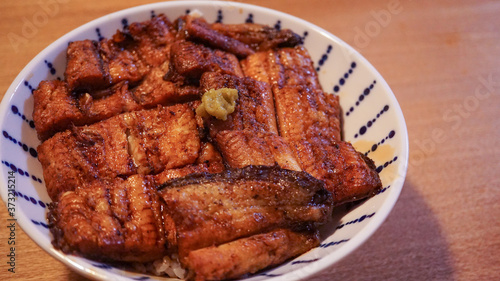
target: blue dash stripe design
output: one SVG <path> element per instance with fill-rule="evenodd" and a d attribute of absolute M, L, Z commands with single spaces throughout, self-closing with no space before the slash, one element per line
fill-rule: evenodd
<path fill-rule="evenodd" d="M 316 71 L 320 71 L 321 68 L 328 59 L 328 55 L 329 55 L 333 47 L 331 46 L 333 45 L 328 45 L 326 50 L 324 54 L 323 54 L 318 62 L 318 66 L 316 67 Z"/>
<path fill-rule="evenodd" d="M 384 192 L 392 186 L 389 185 L 385 187 L 380 190 L 377 194 L 377 195 L 380 194 Z"/>
<path fill-rule="evenodd" d="M 30 91 L 32 95 L 35 89 L 29 82 L 28 80 L 25 80 L 23 84 L 30 90 Z"/>
<path fill-rule="evenodd" d="M 9 168 L 13 171 L 21 175 L 22 176 L 30 177 L 30 174 L 26 171 L 15 166 L 15 165 L 4 160 L 2 160 L 2 164 L 3 164 Z M 42 183 L 42 182 L 41 178 L 31 175 L 31 179 L 40 183 Z"/>
<path fill-rule="evenodd" d="M 333 91 L 336 93 L 340 91 L 340 87 L 342 87 L 345 83 L 346 81 L 353 72 L 357 65 L 356 62 L 352 62 L 349 69 L 347 70 L 341 78 L 339 78 L 339 83 L 333 87 Z"/>
<path fill-rule="evenodd" d="M 222 23 L 223 21 L 223 14 L 222 10 L 219 9 L 217 13 L 217 18 L 215 22 L 218 23 Z"/>
<path fill-rule="evenodd" d="M 359 132 L 354 135 L 354 138 L 356 138 L 361 135 L 365 134 L 367 132 L 368 128 L 372 127 L 372 126 L 378 119 L 381 116 L 386 112 L 389 110 L 389 105 L 385 105 L 382 110 L 378 113 L 377 113 L 376 117 L 370 120 L 364 125 L 361 128 L 360 126 Z"/>
<path fill-rule="evenodd" d="M 391 130 L 387 136 L 376 144 L 373 144 L 370 150 L 364 153 L 365 156 L 369 155 L 368 154 L 377 150 L 378 146 L 385 143 L 385 141 L 394 137 L 396 133 L 394 130 Z"/>
<path fill-rule="evenodd" d="M 14 137 L 10 136 L 8 132 L 4 130 L 2 133 L 5 138 L 9 140 L 15 144 L 18 144 L 25 152 L 29 152 L 29 153 L 32 157 L 37 158 L 37 152 L 35 148 L 31 147 L 28 146 L 20 141 L 16 140 Z"/>
<path fill-rule="evenodd" d="M 95 31 L 99 42 L 100 41 L 101 41 L 105 39 L 102 35 L 101 32 L 100 28 L 96 28 Z"/>
<path fill-rule="evenodd" d="M 304 31 L 303 34 L 302 38 L 301 36 L 302 41 L 302 45 L 304 43 L 306 38 L 309 34 L 308 31 Z"/>
<path fill-rule="evenodd" d="M 375 80 L 368 86 L 367 86 L 359 96 L 357 101 L 355 102 L 355 106 L 351 106 L 347 112 L 346 111 L 346 116 L 349 116 L 355 109 L 355 107 L 358 107 L 371 92 L 371 91 L 374 87 L 376 83 L 376 80 Z M 347 74 L 348 73 L 344 74 L 347 75 Z"/>
<path fill-rule="evenodd" d="M 30 128 L 35 129 L 35 125 L 33 120 L 28 119 L 25 115 L 21 113 L 19 109 L 16 105 L 12 105 L 11 108 L 12 113 L 13 113 L 18 116 L 30 126 Z"/>
<path fill-rule="evenodd" d="M 253 14 L 251 13 L 249 13 L 247 19 L 246 17 L 245 23 L 254 23 L 253 16 Z"/>
<path fill-rule="evenodd" d="M 22 198 L 31 203 L 35 205 L 38 205 L 43 208 L 46 208 L 49 203 L 46 203 L 40 200 L 37 200 L 33 197 L 31 197 L 16 191 L 15 194 L 18 198 Z"/>
<path fill-rule="evenodd" d="M 315 258 L 317 259 L 305 260 L 300 260 L 294 261 L 290 264 L 294 265 L 296 264 L 311 263 L 319 260 L 319 258 Z"/>
<path fill-rule="evenodd" d="M 342 240 L 336 241 L 325 243 L 320 244 L 319 248 L 326 248 L 341 244 L 349 241 L 351 239 L 344 239 Z"/>
<path fill-rule="evenodd" d="M 281 21 L 279 20 L 278 19 L 274 26 L 274 28 L 278 30 L 279 31 L 280 31 L 282 27 L 281 26 Z"/>
<path fill-rule="evenodd" d="M 50 73 L 53 75 L 57 74 L 56 73 L 56 70 L 51 62 L 50 62 L 46 60 L 44 60 L 44 62 L 49 69 Z"/>
<path fill-rule="evenodd" d="M 50 227 L 45 223 L 40 221 L 38 221 L 31 219 L 31 222 L 35 224 L 36 225 L 42 226 L 43 227 L 47 229 Z"/>
<path fill-rule="evenodd" d="M 358 218 L 340 225 L 336 227 L 336 229 L 340 229 L 344 227 L 345 226 L 357 223 L 359 223 L 365 220 L 365 219 L 373 217 L 375 215 L 375 211 L 374 213 L 368 215 L 364 215 Z"/>
<path fill-rule="evenodd" d="M 377 172 L 379 173 L 385 168 L 389 165 L 395 162 L 396 160 L 397 162 L 398 157 L 396 156 L 391 160 L 386 162 L 382 165 L 378 166 L 376 169 Z"/>
<path fill-rule="evenodd" d="M 128 20 L 127 18 L 123 18 L 121 21 L 122 26 L 123 30 L 129 29 L 128 28 Z"/>
<path fill-rule="evenodd" d="M 95 267 L 103 269 L 112 269 L 113 267 L 109 265 L 105 264 L 93 263 L 92 265 Z"/>

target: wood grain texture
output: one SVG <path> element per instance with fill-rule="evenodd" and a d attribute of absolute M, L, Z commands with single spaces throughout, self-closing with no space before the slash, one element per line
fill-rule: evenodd
<path fill-rule="evenodd" d="M 391 0 L 363 1 L 280 0 L 270 1 L 240 1 L 276 9 L 305 19 L 333 33 L 357 49 L 376 67 L 392 88 L 403 110 L 409 131 L 410 153 L 408 176 L 399 200 L 386 221 L 370 239 L 352 254 L 310 279 L 315 281 L 338 280 L 500 280 L 500 180 L 498 176 L 500 155 L 500 32 L 500 1 L 431 1 Z M 0 23 L 0 92 L 2 96 L 16 76 L 32 58 L 60 36 L 89 21 L 109 13 L 145 3 L 137 0 L 121 1 L 74 0 L 70 1 L 44 0 L 1 0 L 0 5 L 1 16 Z M 7 213 L 2 202 L 0 214 L 0 279 L 15 280 L 85 280 L 48 255 L 21 231 L 17 231 L 17 255 L 16 274 L 7 272 L 6 259 L 8 234 L 5 228 Z M 26 44 L 13 46 L 6 37 L 9 32 L 21 33 L 24 22 L 33 18 L 43 3 L 59 3 L 55 12 L 27 38 Z M 380 19 L 384 11 L 389 11 L 390 18 Z"/>

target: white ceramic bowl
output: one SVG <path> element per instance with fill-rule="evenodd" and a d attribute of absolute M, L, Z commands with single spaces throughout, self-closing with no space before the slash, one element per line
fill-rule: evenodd
<path fill-rule="evenodd" d="M 54 257 L 88 278 L 112 280 L 145 280 L 162 278 L 135 273 L 108 265 L 63 253 L 53 248 L 46 218 L 47 205 L 50 201 L 44 185 L 41 166 L 36 157 L 36 147 L 40 144 L 33 126 L 32 115 L 33 103 L 32 92 L 42 80 L 62 78 L 65 66 L 65 51 L 69 41 L 88 39 L 98 40 L 100 36 L 109 37 L 125 24 L 150 19 L 152 15 L 163 13 L 172 20 L 188 12 L 199 11 L 209 23 L 220 19 L 223 23 L 243 23 L 250 18 L 254 22 L 290 29 L 304 37 L 304 44 L 310 53 L 319 73 L 320 81 L 325 91 L 338 94 L 343 110 L 345 140 L 352 142 L 357 149 L 371 157 L 378 167 L 384 187 L 379 194 L 354 206 L 337 211 L 332 223 L 322 229 L 323 238 L 320 246 L 282 265 L 248 278 L 247 280 L 262 280 L 270 278 L 274 280 L 292 280 L 303 279 L 331 265 L 351 252 L 367 240 L 382 223 L 397 200 L 405 179 L 408 156 L 408 140 L 405 122 L 400 108 L 390 88 L 373 66 L 351 47 L 330 33 L 301 19 L 276 11 L 260 7 L 232 2 L 183 1 L 152 4 L 124 10 L 99 18 L 72 31 L 59 39 L 45 49 L 30 62 L 17 77 L 6 93 L 0 107 L 0 123 L 2 134 L 0 145 L 1 168 L 0 172 L 1 196 L 6 204 L 9 197 L 16 196 L 15 217 L 25 232 L 41 247 Z M 8 194 L 8 179 L 10 171 L 14 171 L 16 186 L 14 193 Z"/>

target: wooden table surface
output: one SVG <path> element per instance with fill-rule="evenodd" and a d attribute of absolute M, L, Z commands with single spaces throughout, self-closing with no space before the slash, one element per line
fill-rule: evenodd
<path fill-rule="evenodd" d="M 422 1 L 400 0 L 361 1 L 281 0 L 273 1 L 255 0 L 246 2 L 279 10 L 305 19 L 333 33 L 361 52 L 379 71 L 393 90 L 403 110 L 409 132 L 410 154 L 408 175 L 400 197 L 389 217 L 370 239 L 352 254 L 315 276 L 312 280 L 500 280 L 500 176 L 500 74 L 500 1 Z M 138 0 L 1 0 L 0 5 L 0 92 L 2 96 L 17 75 L 32 58 L 60 36 L 85 23 L 105 14 L 146 3 Z M 8 272 L 6 262 L 8 232 L 4 224 L 0 223 L 0 280 L 86 280 L 45 253 L 19 229 L 17 233 L 16 274 Z M 48 9 L 46 21 L 39 20 L 38 25 L 30 34 L 22 30 L 26 22 L 33 22 L 43 8 Z M 19 43 L 9 41 L 8 33 L 16 33 L 26 39 Z M 1 202 L 0 222 L 7 222 L 7 211 Z"/>

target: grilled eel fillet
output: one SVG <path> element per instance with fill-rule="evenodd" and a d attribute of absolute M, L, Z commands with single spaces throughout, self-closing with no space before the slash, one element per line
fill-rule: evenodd
<path fill-rule="evenodd" d="M 172 24 L 163 14 L 146 21 L 133 23 L 123 32 L 119 31 L 110 39 L 104 39 L 99 42 L 88 40 L 70 42 L 67 51 L 67 63 L 65 71 L 65 79 L 70 91 L 87 92 L 98 89 L 103 89 L 121 81 L 137 82 L 153 67 L 159 66 L 168 58 L 168 45 L 176 39 Z"/>
<path fill-rule="evenodd" d="M 257 132 L 249 130 L 229 130 L 219 132 L 216 136 L 215 141 L 225 162 L 229 167 L 236 168 L 242 168 L 249 165 L 257 165 L 272 166 L 277 165 L 282 168 L 297 171 L 301 171 L 300 166 L 295 157 L 293 152 L 283 138 L 273 133 L 263 132 Z"/>
<path fill-rule="evenodd" d="M 289 29 L 279 29 L 265 25 L 257 24 L 253 23 L 231 24 L 214 23 L 209 26 L 214 30 L 224 35 L 237 40 L 245 44 L 255 51 L 261 51 L 273 49 L 280 47 L 292 47 L 302 43 L 302 38 Z"/>
<path fill-rule="evenodd" d="M 188 15 L 180 17 L 175 21 L 178 29 L 178 38 L 187 39 L 193 41 L 197 41 L 214 48 L 220 49 L 236 55 L 236 56 L 242 58 L 255 52 L 247 45 L 233 38 L 227 36 L 211 28 L 209 24 L 202 18 L 195 17 Z"/>
<path fill-rule="evenodd" d="M 157 196 L 157 186 L 172 179 L 194 173 L 217 173 L 223 170 L 222 158 L 218 152 L 211 144 L 206 142 L 201 144 L 201 150 L 195 162 L 178 168 L 165 169 L 162 173 L 151 175 L 132 174 L 125 180 L 118 176 L 107 175 L 100 176 L 96 179 L 82 171 L 76 177 L 86 177 L 86 180 L 74 185 L 70 192 L 66 186 L 53 195 L 58 197 L 50 206 L 48 216 L 50 229 L 54 237 L 53 245 L 67 253 L 79 254 L 94 259 L 109 261 L 124 261 L 147 262 L 159 259 L 176 251 L 176 236 L 174 223 L 165 211 L 165 206 L 162 200 Z M 120 157 L 114 153 L 118 150 L 116 146 L 105 152 L 110 157 L 116 159 Z M 107 140 L 111 140 L 116 143 L 112 135 Z M 66 151 L 67 155 L 75 151 Z M 64 163 L 68 163 L 68 159 L 64 159 Z M 115 163 L 109 161 L 110 166 Z M 60 145 L 57 149 L 63 149 Z"/>
<path fill-rule="evenodd" d="M 38 146 L 38 156 L 43 168 L 43 173 L 48 193 L 53 201 L 57 201 L 59 193 L 70 191 L 96 178 L 111 179 L 118 177 L 126 177 L 136 174 L 157 174 L 165 170 L 184 167 L 195 163 L 200 153 L 201 145 L 197 126 L 192 107 L 188 104 L 179 104 L 173 106 L 125 113 L 88 126 L 74 127 L 70 130 L 58 133 Z"/>
<path fill-rule="evenodd" d="M 54 237 L 53 243 L 56 248 L 60 248 L 63 252 L 83 255 L 92 259 L 108 261 L 122 261 L 147 262 L 161 258 L 174 248 L 176 243 L 175 228 L 173 222 L 167 215 L 163 201 L 158 196 L 152 176 L 134 175 L 125 180 L 118 178 L 108 182 L 97 180 L 86 183 L 75 190 L 62 193 L 58 202 L 50 203 L 48 216 L 50 229 Z"/>
<path fill-rule="evenodd" d="M 171 54 L 170 58 L 169 71 L 165 76 L 166 80 L 170 80 L 175 81 L 180 76 L 184 79 L 191 79 L 198 81 L 204 72 L 219 72 L 227 74 L 231 74 L 237 76 L 242 77 L 243 75 L 238 59 L 232 54 L 216 49 L 212 49 L 201 44 L 197 44 L 189 41 L 180 40 L 173 43 L 171 47 Z"/>
<path fill-rule="evenodd" d="M 242 77 L 242 71 L 235 55 L 219 50 L 214 50 L 205 46 L 182 40 L 175 41 L 166 18 L 158 17 L 149 22 L 133 24 L 129 27 L 129 33 L 118 32 L 112 40 L 104 39 L 98 43 L 88 40 L 71 42 L 67 51 L 67 66 L 64 81 L 56 80 L 42 81 L 34 93 L 34 105 L 33 116 L 38 137 L 43 141 L 60 131 L 64 131 L 74 125 L 79 126 L 92 124 L 121 113 L 144 109 L 153 108 L 160 104 L 167 105 L 194 100 L 200 97 L 198 85 L 200 75 L 206 71 L 217 71 Z M 143 34 L 135 34 L 142 30 Z"/>
<path fill-rule="evenodd" d="M 278 228 L 285 228 L 297 231 L 312 229 L 328 220 L 332 209 L 331 195 L 324 187 L 324 183 L 303 172 L 299 172 L 266 166 L 248 166 L 241 169 L 230 169 L 218 174 L 192 174 L 185 177 L 172 180 L 160 186 L 159 194 L 165 200 L 166 210 L 175 222 L 179 255 L 181 262 L 188 267 L 200 261 L 190 261 L 191 256 L 200 257 L 196 250 L 225 244 L 226 249 L 236 253 L 245 251 L 245 243 L 226 244 L 237 239 L 272 231 Z M 255 253 L 255 263 L 250 262 L 253 271 L 258 270 L 273 264 L 272 259 L 267 259 Z M 311 248 L 300 245 L 294 253 L 298 254 Z M 231 270 L 227 268 L 220 268 L 224 273 L 223 277 L 228 278 Z M 237 259 L 225 263 L 237 262 Z M 229 268 L 237 266 L 233 263 Z M 265 262 L 258 260 L 264 258 Z"/>
<path fill-rule="evenodd" d="M 222 157 L 218 150 L 209 142 L 201 142 L 201 150 L 198 157 L 194 163 L 178 168 L 167 169 L 162 172 L 158 174 L 154 175 L 155 183 L 161 184 L 173 179 L 183 177 L 189 174 L 198 173 L 220 173 L 225 169 Z"/>
<path fill-rule="evenodd" d="M 199 76 L 205 71 L 216 71 L 241 77 L 242 73 L 237 57 L 244 57 L 257 51 L 278 46 L 293 46 L 300 43 L 300 37 L 289 30 L 278 30 L 260 25 L 248 24 L 242 26 L 218 24 L 210 25 L 202 19 L 187 16 L 179 18 L 173 25 L 163 14 L 148 21 L 132 23 L 123 31 L 119 31 L 110 39 L 104 38 L 99 41 L 86 40 L 70 42 L 67 51 L 67 63 L 63 81 L 57 80 L 42 81 L 34 93 L 34 107 L 33 116 L 38 137 L 43 141 L 60 131 L 68 129 L 73 125 L 79 126 L 92 124 L 120 113 L 154 107 L 159 104 L 166 105 L 195 100 L 200 94 L 198 88 Z"/>
<path fill-rule="evenodd" d="M 375 194 L 382 186 L 374 164 L 371 160 L 355 150 L 350 143 L 341 141 L 340 106 L 337 96 L 324 93 L 321 87 L 312 62 L 306 50 L 302 47 L 284 48 L 254 53 L 241 62 L 245 75 L 270 84 L 273 92 L 279 131 L 280 136 L 284 138 L 294 152 L 301 168 L 315 177 L 325 181 L 327 189 L 332 192 L 335 204 L 339 204 L 364 198 Z"/>
<path fill-rule="evenodd" d="M 238 90 L 238 97 L 234 112 L 228 115 L 225 121 L 210 117 L 206 121 L 210 137 L 215 137 L 218 132 L 226 130 L 250 130 L 277 133 L 276 120 L 272 95 L 269 85 L 247 77 L 237 77 L 233 75 L 217 73 L 218 72 L 206 72 L 201 76 L 200 83 L 200 87 L 203 93 L 211 89 L 230 88 Z"/>
<path fill-rule="evenodd" d="M 272 231 L 243 238 L 217 246 L 213 246 L 200 249 L 190 252 L 187 258 L 187 267 L 192 270 L 193 279 L 197 281 L 208 280 L 223 280 L 236 278 L 249 273 L 254 273 L 258 271 L 271 266 L 280 264 L 289 259 L 299 255 L 319 245 L 319 236 L 317 231 L 310 231 L 296 232 L 289 229 L 277 229 Z"/>
<path fill-rule="evenodd" d="M 242 78 L 231 75 L 212 72 L 207 72 L 202 75 L 199 86 L 205 91 L 212 89 L 229 88 L 238 89 L 238 98 L 236 102 L 235 111 L 228 116 L 227 120 L 221 120 L 211 117 L 205 119 L 205 125 L 208 129 L 210 137 L 221 153 L 226 164 L 233 168 L 240 168 L 250 165 L 265 165 L 272 166 L 276 164 L 282 168 L 300 171 L 300 167 L 287 143 L 277 133 L 276 119 L 272 94 L 269 84 L 257 81 L 247 77 Z"/>

